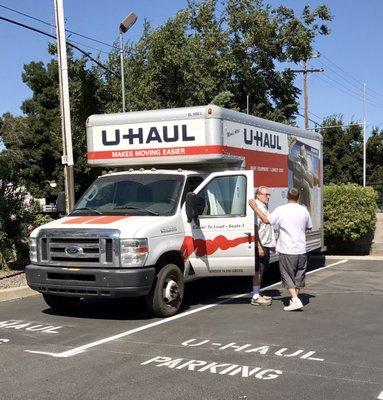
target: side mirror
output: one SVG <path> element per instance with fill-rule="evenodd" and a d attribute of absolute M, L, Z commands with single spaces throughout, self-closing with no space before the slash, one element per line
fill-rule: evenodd
<path fill-rule="evenodd" d="M 189 223 L 198 218 L 197 207 L 197 198 L 196 194 L 192 192 L 188 192 L 186 195 L 185 206 L 187 221 Z"/>
<path fill-rule="evenodd" d="M 62 192 L 59 192 L 56 200 L 56 205 L 57 213 L 61 214 L 65 214 L 66 212 L 66 196 L 64 191 L 60 191 Z"/>
<path fill-rule="evenodd" d="M 203 198 L 198 196 L 194 193 L 190 192 L 186 194 L 185 207 L 187 218 L 187 222 L 191 223 L 189 222 L 195 221 L 195 222 L 198 226 L 199 224 L 198 216 L 201 215 L 205 207 L 205 202 Z"/>

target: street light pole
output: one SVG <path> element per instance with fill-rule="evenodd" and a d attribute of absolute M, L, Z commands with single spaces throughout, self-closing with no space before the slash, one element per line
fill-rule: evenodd
<path fill-rule="evenodd" d="M 366 85 L 364 82 L 363 89 L 363 185 L 365 188 L 366 184 Z"/>
<path fill-rule="evenodd" d="M 121 76 L 121 80 L 122 102 L 122 111 L 124 112 L 126 111 L 125 102 L 125 90 L 124 69 L 124 60 L 123 53 L 124 49 L 123 40 L 123 34 L 127 32 L 127 30 L 131 28 L 134 24 L 136 22 L 137 18 L 136 14 L 132 13 L 130 13 L 120 24 L 119 30 L 120 42 L 120 54 Z"/>
<path fill-rule="evenodd" d="M 56 27 L 57 45 L 59 72 L 60 100 L 62 136 L 63 142 L 63 150 L 62 163 L 64 166 L 65 187 L 66 199 L 66 212 L 69 213 L 74 207 L 74 192 L 73 155 L 72 142 L 71 123 L 69 97 L 68 67 L 67 62 L 66 43 L 64 17 L 63 0 L 55 0 L 54 4 L 55 6 Z"/>
<path fill-rule="evenodd" d="M 119 35 L 120 37 L 120 59 L 121 77 L 121 81 L 122 101 L 122 112 L 124 112 L 126 111 L 125 102 L 125 89 L 124 70 L 124 66 L 123 47 L 123 32 L 120 31 Z"/>

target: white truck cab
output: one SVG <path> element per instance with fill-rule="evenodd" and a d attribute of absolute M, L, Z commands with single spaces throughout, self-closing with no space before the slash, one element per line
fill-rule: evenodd
<path fill-rule="evenodd" d="M 255 275 L 255 245 L 254 214 L 247 201 L 254 197 L 255 186 L 268 185 L 272 191 L 271 210 L 285 201 L 288 186 L 297 186 L 301 191 L 302 197 L 312 216 L 314 228 L 307 238 L 308 251 L 321 248 L 323 244 L 322 215 L 322 139 L 320 135 L 214 106 L 209 106 L 90 116 L 87 123 L 88 161 L 90 165 L 125 168 L 126 170 L 101 176 L 88 188 L 69 215 L 35 229 L 30 236 L 30 264 L 25 270 L 29 287 L 42 293 L 48 305 L 57 310 L 63 310 L 75 306 L 81 298 L 143 296 L 152 314 L 163 317 L 174 315 L 182 304 L 185 282 L 204 276 Z"/>

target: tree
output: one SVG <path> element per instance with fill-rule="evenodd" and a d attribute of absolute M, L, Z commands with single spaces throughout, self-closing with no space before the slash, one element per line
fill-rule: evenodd
<path fill-rule="evenodd" d="M 244 111 L 246 107 L 246 96 L 250 96 L 252 106 L 250 113 L 280 121 L 292 122 L 297 109 L 297 98 L 299 91 L 294 85 L 294 73 L 288 68 L 284 67 L 285 63 L 297 63 L 308 58 L 317 35 L 330 33 L 325 23 L 332 18 L 326 6 L 320 6 L 312 10 L 306 5 L 301 15 L 297 17 L 292 10 L 285 7 L 273 8 L 259 0 L 190 0 L 186 8 L 154 30 L 146 21 L 143 35 L 136 44 L 129 43 L 126 47 L 126 75 L 127 110 L 137 110 L 178 107 L 207 104 L 211 102 Z M 7 148 L 0 155 L 0 165 L 10 166 L 4 173 L 16 185 L 23 185 L 36 197 L 55 197 L 63 187 L 63 177 L 61 161 L 62 147 L 60 117 L 57 61 L 53 58 L 46 66 L 41 62 L 32 62 L 24 67 L 23 80 L 32 91 L 32 97 L 23 103 L 22 108 L 24 115 L 18 118 L 6 113 L 0 121 L 0 137 Z M 85 122 L 88 116 L 95 113 L 116 112 L 121 110 L 120 80 L 97 67 L 89 67 L 84 57 L 76 59 L 69 50 L 68 59 L 73 142 L 75 163 L 75 192 L 80 194 L 99 172 L 86 164 Z M 119 74 L 119 53 L 115 50 L 109 54 L 108 67 Z M 54 180 L 58 182 L 57 188 L 52 190 L 47 182 Z M 53 57 L 56 51 L 55 46 L 49 46 L 49 52 Z"/>
<path fill-rule="evenodd" d="M 203 0 L 201 1 L 189 1 L 187 7 L 165 22 L 163 26 L 153 30 L 146 22 L 143 35 L 136 45 L 129 45 L 126 50 L 126 71 L 129 71 L 126 80 L 128 109 L 135 110 L 190 106 L 211 103 L 221 92 L 233 94 L 230 105 L 242 111 L 246 110 L 246 98 L 249 94 L 251 101 L 251 113 L 281 121 L 288 121 L 292 119 L 297 110 L 297 97 L 300 91 L 293 85 L 294 73 L 289 69 L 280 66 L 287 62 L 297 63 L 308 58 L 312 51 L 313 42 L 318 34 L 329 34 L 327 27 L 320 23 L 332 20 L 328 8 L 321 6 L 312 11 L 309 6 L 305 7 L 300 17 L 296 16 L 292 10 L 285 7 L 272 8 L 259 0 L 226 0 L 219 3 L 215 0 Z M 118 58 L 116 50 L 110 54 L 110 68 L 116 68 Z M 116 78 L 109 78 L 107 84 L 112 92 L 116 93 Z M 118 100 L 115 96 L 113 109 L 119 108 Z"/>
<path fill-rule="evenodd" d="M 363 147 L 363 142 L 362 129 L 360 125 L 356 125 L 351 121 L 348 127 L 343 127 L 344 124 L 342 116 L 337 116 L 333 115 L 324 119 L 322 123 L 322 127 L 320 131 L 323 137 L 323 147 L 324 151 L 323 158 L 323 170 L 324 182 L 326 185 L 331 183 L 336 184 L 355 183 L 362 184 Z"/>
<path fill-rule="evenodd" d="M 377 202 L 379 207 L 383 207 L 383 130 L 380 131 L 376 128 L 374 128 L 370 137 L 367 142 L 366 157 L 367 163 L 366 176 L 366 180 L 368 185 L 373 187 L 377 193 Z"/>
<path fill-rule="evenodd" d="M 23 117 L 15 117 L 8 113 L 3 115 L 0 121 L 0 135 L 7 149 L 0 154 L 0 165 L 9 165 L 6 178 L 15 184 L 21 186 L 25 185 L 29 192 L 36 197 L 47 197 L 55 198 L 57 194 L 63 187 L 63 168 L 61 163 L 62 143 L 59 100 L 58 69 L 56 60 L 52 59 L 46 66 L 41 62 L 32 62 L 24 67 L 23 80 L 33 92 L 32 97 L 22 103 Z M 94 113 L 103 112 L 103 102 L 98 96 L 99 87 L 103 85 L 97 71 L 93 69 L 87 69 L 85 57 L 74 61 L 73 56 L 69 51 L 68 60 L 70 79 L 71 112 L 73 144 L 75 162 L 76 190 L 77 194 L 94 179 L 98 172 L 88 167 L 86 160 L 86 146 L 85 123 L 88 116 Z M 57 188 L 52 189 L 48 182 L 53 180 L 58 182 Z M 52 56 L 55 52 L 55 46 L 50 46 L 49 50 Z"/>

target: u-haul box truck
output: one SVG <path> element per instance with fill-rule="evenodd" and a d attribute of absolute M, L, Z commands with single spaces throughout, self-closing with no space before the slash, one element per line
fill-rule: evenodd
<path fill-rule="evenodd" d="M 296 186 L 301 192 L 301 201 L 309 210 L 314 226 L 307 238 L 307 251 L 323 247 L 322 210 L 322 137 L 318 134 L 211 105 L 208 106 L 90 116 L 87 122 L 88 161 L 91 166 L 123 167 L 124 171 L 101 176 L 89 187 L 68 216 L 41 226 L 32 232 L 30 240 L 30 264 L 25 270 L 29 287 L 42 293 L 48 305 L 58 310 L 72 308 L 81 298 L 143 296 L 151 312 L 158 316 L 170 316 L 177 312 L 182 302 L 185 282 L 199 277 L 233 275 L 255 275 L 255 247 L 254 214 L 247 201 L 254 197 L 254 189 L 262 184 L 272 189 L 270 210 L 286 202 L 287 187 Z"/>

